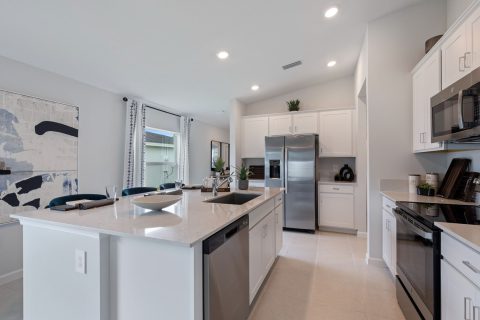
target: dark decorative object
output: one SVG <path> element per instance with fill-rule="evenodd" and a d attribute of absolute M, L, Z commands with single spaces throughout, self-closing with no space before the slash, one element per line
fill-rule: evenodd
<path fill-rule="evenodd" d="M 212 140 L 211 143 L 211 169 L 209 170 L 216 172 L 227 171 L 230 169 L 229 166 L 230 159 L 229 156 L 230 148 L 230 144 L 228 143 Z M 215 165 L 217 161 L 220 157 L 223 161 L 222 167 L 223 169 L 219 171 L 216 170 L 218 170 Z"/>
<path fill-rule="evenodd" d="M 437 196 L 448 198 L 453 198 L 456 194 L 461 184 L 462 177 L 464 176 L 471 164 L 471 159 L 454 158 L 451 162 L 449 167 L 441 184 L 437 192 Z"/>
<path fill-rule="evenodd" d="M 239 180 L 238 182 L 238 186 L 240 190 L 248 190 L 249 185 L 249 181 L 247 180 Z"/>
<path fill-rule="evenodd" d="M 425 54 L 429 54 L 428 53 L 435 45 L 441 38 L 444 35 L 438 35 L 426 40 L 425 45 Z"/>
<path fill-rule="evenodd" d="M 435 195 L 435 191 L 430 184 L 426 183 L 424 183 L 417 186 L 417 193 L 418 195 L 429 196 L 433 196 Z"/>
<path fill-rule="evenodd" d="M 11 170 L 5 169 L 4 170 L 0 170 L 0 175 L 9 175 L 11 174 Z"/>
<path fill-rule="evenodd" d="M 457 191 L 455 195 L 455 199 L 467 202 L 475 202 L 475 192 L 476 188 L 480 183 L 480 173 L 476 172 L 466 172 L 461 179 L 460 186 Z"/>
<path fill-rule="evenodd" d="M 355 178 L 355 175 L 352 169 L 346 164 L 345 164 L 340 171 L 338 175 L 340 181 L 353 182 Z M 335 179 L 337 179 L 337 175 L 336 174 Z M 339 181 L 338 180 L 334 180 L 337 181 Z"/>
<path fill-rule="evenodd" d="M 299 109 L 300 102 L 297 98 L 296 100 L 291 100 L 286 102 L 288 107 L 288 109 L 290 112 L 293 111 L 299 111 L 300 107 Z"/>

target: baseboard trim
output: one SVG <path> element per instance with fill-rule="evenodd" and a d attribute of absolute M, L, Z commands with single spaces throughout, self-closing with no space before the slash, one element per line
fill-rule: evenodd
<path fill-rule="evenodd" d="M 367 264 L 379 267 L 385 268 L 387 267 L 383 259 L 379 258 L 373 258 L 366 255 L 365 259 Z"/>
<path fill-rule="evenodd" d="M 357 237 L 362 238 L 366 238 L 368 237 L 368 233 L 367 232 L 363 232 L 357 231 Z"/>
<path fill-rule="evenodd" d="M 8 283 L 22 278 L 23 276 L 23 269 L 19 269 L 0 276 L 0 285 L 3 285 Z"/>
<path fill-rule="evenodd" d="M 339 233 L 355 235 L 357 234 L 357 230 L 355 229 L 344 228 L 334 227 L 322 226 L 318 226 L 318 230 L 320 231 L 329 232 Z"/>

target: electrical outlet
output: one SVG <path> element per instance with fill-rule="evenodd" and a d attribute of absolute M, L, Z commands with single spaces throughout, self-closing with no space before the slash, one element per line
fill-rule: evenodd
<path fill-rule="evenodd" d="M 76 249 L 75 254 L 75 270 L 77 273 L 86 274 L 86 251 L 78 249 Z"/>

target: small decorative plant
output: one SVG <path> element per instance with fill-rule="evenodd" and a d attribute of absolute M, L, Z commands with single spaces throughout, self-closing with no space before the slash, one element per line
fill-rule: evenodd
<path fill-rule="evenodd" d="M 253 174 L 249 169 L 249 167 L 246 167 L 242 162 L 242 166 L 239 168 L 235 168 L 235 174 L 238 178 L 239 179 L 238 184 L 238 188 L 241 190 L 247 190 L 249 185 L 248 178 L 249 176 Z"/>
<path fill-rule="evenodd" d="M 222 172 L 224 167 L 225 162 L 220 156 L 214 163 L 215 171 L 218 172 Z"/>
<path fill-rule="evenodd" d="M 427 183 L 423 183 L 417 186 L 417 193 L 418 195 L 433 196 L 435 191 L 431 185 Z"/>
<path fill-rule="evenodd" d="M 299 109 L 300 102 L 297 98 L 296 100 L 291 100 L 286 102 L 288 107 L 288 110 L 291 111 L 299 111 L 300 107 Z"/>

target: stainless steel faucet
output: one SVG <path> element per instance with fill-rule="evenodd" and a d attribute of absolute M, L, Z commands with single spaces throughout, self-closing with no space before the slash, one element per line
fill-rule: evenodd
<path fill-rule="evenodd" d="M 230 182 L 230 184 L 233 180 L 231 176 L 229 176 L 222 180 L 221 180 L 217 177 L 214 178 L 212 185 L 212 194 L 214 197 L 218 195 L 218 188 L 219 188 L 224 184 L 227 182 Z"/>

